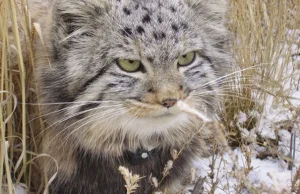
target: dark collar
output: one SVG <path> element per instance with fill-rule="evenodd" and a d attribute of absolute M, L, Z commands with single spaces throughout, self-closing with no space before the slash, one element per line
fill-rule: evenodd
<path fill-rule="evenodd" d="M 142 164 L 146 162 L 151 158 L 157 153 L 157 149 L 153 149 L 149 151 L 147 150 L 139 149 L 138 151 L 134 153 L 129 151 L 127 151 L 124 153 L 124 157 L 126 161 L 127 161 L 132 165 L 138 165 Z"/>

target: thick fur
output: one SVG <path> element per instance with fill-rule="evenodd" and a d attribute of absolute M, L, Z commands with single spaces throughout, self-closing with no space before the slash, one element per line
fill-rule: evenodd
<path fill-rule="evenodd" d="M 214 0 L 59 0 L 46 2 L 49 12 L 38 20 L 41 25 L 43 41 L 36 37 L 36 58 L 39 86 L 42 97 L 43 108 L 48 125 L 43 151 L 54 157 L 59 165 L 58 174 L 49 191 L 54 194 L 83 193 L 87 194 L 102 193 L 126 193 L 122 176 L 117 170 L 120 165 L 128 167 L 130 171 L 143 176 L 137 193 L 144 194 L 151 193 L 155 190 L 149 180 L 151 175 L 161 179 L 164 166 L 171 159 L 170 150 L 185 148 L 169 174 L 158 188 L 172 194 L 181 192 L 188 179 L 192 161 L 195 156 L 201 157 L 207 150 L 203 134 L 199 129 L 202 123 L 193 117 L 179 110 L 177 105 L 168 109 L 162 105 L 164 100 L 171 98 L 183 101 L 210 117 L 214 115 L 218 101 L 218 92 L 220 87 L 215 80 L 224 75 L 229 68 L 230 58 L 223 48 L 229 38 L 224 23 L 224 15 L 226 11 L 226 1 Z M 150 150 L 154 148 L 159 151 L 144 164 L 133 166 L 124 157 L 124 153 L 128 151 L 135 153 L 138 149 Z M 125 59 L 140 60 L 144 67 L 143 71 L 132 73 L 125 72 L 116 63 L 116 59 Z M 198 54 L 191 65 L 183 67 L 178 67 L 177 57 L 195 50 Z M 50 177 L 57 171 L 52 161 L 44 161 L 45 172 Z M 36 10 L 36 1 L 32 0 L 31 5 Z"/>

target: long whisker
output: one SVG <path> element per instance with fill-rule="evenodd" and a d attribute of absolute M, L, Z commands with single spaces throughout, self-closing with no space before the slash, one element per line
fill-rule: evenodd
<path fill-rule="evenodd" d="M 40 116 L 35 117 L 28 121 L 28 123 L 29 123 L 37 119 L 48 116 L 53 114 L 58 113 L 64 112 L 69 109 L 78 107 L 82 106 L 81 103 L 80 105 L 76 105 L 69 107 L 65 107 L 65 108 L 50 112 L 43 114 L 38 115 Z"/>
<path fill-rule="evenodd" d="M 247 83 L 246 81 L 256 81 L 260 82 L 262 81 L 261 79 L 250 76 L 249 75 L 249 79 L 246 77 L 238 79 L 237 79 L 233 77 L 229 77 L 225 79 L 219 80 L 215 82 L 213 82 L 210 84 L 208 85 L 212 86 L 218 84 L 218 85 L 226 83 L 231 83 L 242 84 L 246 82 Z M 274 83 L 268 80 L 265 80 L 264 83 L 271 83 L 269 84 Z"/>
<path fill-rule="evenodd" d="M 232 80 L 225 80 L 227 81 L 221 80 L 223 82 L 216 82 L 212 84 L 208 85 L 205 84 L 204 88 L 203 85 L 196 88 L 198 89 L 198 90 L 202 88 L 204 89 L 205 88 L 211 87 L 217 84 L 219 85 L 222 84 L 226 86 L 220 87 L 221 90 L 227 89 L 231 89 L 244 88 L 244 86 L 252 86 L 256 88 L 252 88 L 250 89 L 260 88 L 258 87 L 262 84 L 258 83 L 261 82 L 261 79 L 253 78 L 248 80 L 251 81 L 258 81 L 254 83 L 250 83 L 248 82 L 244 83 L 243 80 L 236 80 L 238 81 Z M 268 83 L 269 84 L 276 84 L 276 83 L 268 81 L 265 81 L 264 84 Z"/>
<path fill-rule="evenodd" d="M 100 120 L 93 125 L 97 125 L 101 122 L 103 123 L 105 121 L 117 116 L 121 116 L 119 115 L 127 113 L 134 109 L 135 108 L 130 108 L 128 109 L 124 109 L 120 111 L 121 110 L 115 110 L 116 114 L 111 114 L 108 118 L 106 114 L 106 118 L 104 120 Z M 111 133 L 114 133 L 114 131 L 111 131 Z M 102 116 L 101 118 L 103 118 Z M 119 112 L 116 112 L 117 111 Z"/>
<path fill-rule="evenodd" d="M 243 72 L 246 71 L 250 70 L 259 69 L 257 68 L 261 65 L 255 65 L 257 66 L 252 66 L 247 68 L 236 71 L 233 72 L 218 78 L 210 81 L 208 82 L 207 82 L 200 87 L 202 87 L 206 85 L 214 83 L 218 83 L 220 81 L 227 80 L 231 78 L 235 78 L 235 79 L 239 78 L 236 76 L 239 76 L 241 80 L 246 78 L 247 76 L 245 78 L 245 75 L 238 75 L 238 74 Z M 253 78 L 250 76 L 249 76 L 249 77 Z"/>
<path fill-rule="evenodd" d="M 203 94 L 212 93 L 222 92 L 235 93 L 242 91 L 246 89 L 252 90 L 256 90 L 260 89 L 260 88 L 252 84 L 244 84 L 243 87 L 237 87 L 233 85 L 234 86 L 228 86 L 221 88 L 215 88 L 208 90 L 202 90 L 205 88 L 200 88 L 194 89 L 191 93 L 191 94 L 195 94 L 199 95 Z"/>
<path fill-rule="evenodd" d="M 115 115 L 123 114 L 129 111 L 123 108 L 119 108 L 121 109 L 117 109 L 111 110 L 111 113 L 114 113 L 110 115 L 107 115 L 108 113 L 105 114 L 100 117 L 97 117 L 97 120 L 104 118 L 106 119 L 100 121 L 103 122 L 110 119 L 111 118 L 117 116 Z M 78 130 L 92 122 L 95 121 L 95 117 L 102 114 L 99 113 L 98 114 L 92 115 L 91 119 L 88 119 L 88 121 L 84 123 L 75 129 L 70 132 L 63 140 L 64 141 L 66 141 L 70 136 L 78 131 Z M 87 133 L 86 131 L 84 134 Z M 87 119 L 86 117 L 85 119 Z"/>
<path fill-rule="evenodd" d="M 67 137 L 68 137 L 82 127 L 87 124 L 94 120 L 95 117 L 101 115 L 103 116 L 100 117 L 96 119 L 107 117 L 108 114 L 109 116 L 109 113 L 115 113 L 115 111 L 121 109 L 121 110 L 125 108 L 120 108 L 118 109 L 109 109 L 109 110 L 88 116 L 76 121 L 73 123 L 69 125 L 63 129 L 54 137 L 53 136 L 53 140 L 50 143 L 57 137 L 63 133 L 71 127 L 86 120 L 88 120 L 87 122 L 81 125 L 68 134 Z"/>
<path fill-rule="evenodd" d="M 257 78 L 252 76 L 242 77 L 237 79 L 237 78 L 233 76 L 234 77 L 228 77 L 224 79 L 217 80 L 213 80 L 209 83 L 211 84 L 204 83 L 206 84 L 199 86 L 203 88 L 211 86 L 218 85 L 218 86 L 222 84 L 225 85 L 235 84 L 240 85 L 244 84 L 245 81 L 257 81 L 257 84 L 262 81 L 260 78 Z M 275 83 L 268 80 L 264 80 L 264 83 L 274 84 Z"/>
<path fill-rule="evenodd" d="M 238 95 L 234 95 L 234 93 L 229 94 L 231 93 L 217 93 L 213 95 L 216 96 L 221 96 L 230 97 L 234 97 L 240 99 L 254 101 L 253 99 L 249 98 L 245 97 L 247 96 Z M 194 95 L 197 96 L 206 97 L 206 95 Z M 220 98 L 219 100 L 222 101 Z M 237 94 L 239 94 L 238 92 Z M 215 99 L 217 100 L 219 99 Z"/>
<path fill-rule="evenodd" d="M 81 101 L 67 102 L 63 102 L 47 103 L 25 103 L 26 105 L 41 106 L 41 105 L 43 106 L 50 105 L 48 106 L 55 105 L 59 105 L 74 104 L 78 104 L 93 103 L 97 103 L 101 104 L 99 103 L 115 102 L 120 102 L 119 100 L 117 101 L 107 100 L 109 101 Z M 18 104 L 22 104 L 24 103 L 20 103 Z"/>
<path fill-rule="evenodd" d="M 247 85 L 245 85 L 245 86 L 241 88 L 237 88 L 235 89 L 231 87 L 219 89 L 217 89 L 206 91 L 200 90 L 202 91 L 195 91 L 195 90 L 191 92 L 191 95 L 199 96 L 207 94 L 217 94 L 221 92 L 235 93 L 240 94 L 237 90 L 242 90 L 247 89 L 251 90 L 258 89 L 260 88 L 246 87 Z M 253 85 L 248 85 L 248 86 L 252 86 Z"/>
<path fill-rule="evenodd" d="M 94 108 L 79 112 L 75 114 L 73 114 L 67 117 L 65 117 L 48 126 L 43 130 L 36 136 L 37 138 L 41 135 L 47 130 L 52 127 L 58 124 L 66 121 L 72 118 L 85 113 L 95 110 L 101 110 L 102 108 L 106 108 L 115 107 L 122 106 L 122 104 L 117 105 L 103 106 Z"/>
<path fill-rule="evenodd" d="M 63 112 L 66 110 L 82 106 L 82 105 L 93 104 L 100 104 L 110 102 L 121 102 L 119 101 L 82 101 L 78 102 L 72 102 L 68 104 L 76 104 L 71 106 L 65 107 L 65 108 L 50 112 L 44 114 L 40 114 L 40 115 L 28 121 L 28 123 L 40 118 L 51 115 L 52 114 Z M 61 103 L 51 103 L 51 105 L 58 105 Z M 36 105 L 41 105 L 39 104 L 38 104 Z M 64 103 L 63 105 L 65 105 Z"/>
<path fill-rule="evenodd" d="M 208 85 L 215 82 L 219 80 L 223 80 L 225 78 L 229 77 L 233 75 L 235 75 L 242 72 L 249 70 L 256 69 L 255 67 L 247 67 L 249 68 L 242 69 L 231 73 L 220 77 L 214 80 L 212 80 L 208 82 L 207 82 L 199 87 L 202 87 Z"/>
<path fill-rule="evenodd" d="M 127 122 L 125 126 L 129 126 L 137 117 L 138 114 L 141 114 L 139 113 L 143 111 L 140 109 L 137 111 L 133 114 L 132 114 L 130 118 L 128 118 L 128 121 L 131 120 L 130 122 Z"/>
<path fill-rule="evenodd" d="M 89 109 L 82 111 L 72 114 L 67 117 L 63 118 L 65 119 L 58 120 L 55 124 L 61 123 L 66 121 L 79 115 L 81 115 L 85 113 L 92 112 L 90 111 L 98 110 L 104 108 L 114 107 L 123 106 L 122 104 L 117 104 L 119 105 L 114 105 L 102 106 L 94 108 Z M 51 126 L 53 126 L 52 124 Z"/>

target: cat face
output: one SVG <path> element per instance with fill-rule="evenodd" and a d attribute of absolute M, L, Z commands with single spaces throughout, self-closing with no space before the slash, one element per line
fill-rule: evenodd
<path fill-rule="evenodd" d="M 55 108 L 62 110 L 60 117 L 68 118 L 66 122 L 77 125 L 78 131 L 90 131 L 79 134 L 84 135 L 89 134 L 92 138 L 96 131 L 102 131 L 98 128 L 114 126 L 114 130 L 129 131 L 144 131 L 143 135 L 147 134 L 160 133 L 176 126 L 182 126 L 189 121 L 188 116 L 177 108 L 176 102 L 182 100 L 207 115 L 213 115 L 218 99 L 219 85 L 217 79 L 222 76 L 229 63 L 229 56 L 222 50 L 222 45 L 227 38 L 222 18 L 224 11 L 221 7 L 224 3 L 201 1 L 167 0 L 139 1 L 122 0 L 98 1 L 58 1 L 53 8 L 53 19 L 51 33 L 49 34 L 51 67 L 41 69 L 41 78 L 43 85 L 44 102 L 63 102 Z M 97 136 L 103 136 L 102 132 L 97 132 Z M 147 123 L 151 124 L 151 128 L 147 129 Z"/>

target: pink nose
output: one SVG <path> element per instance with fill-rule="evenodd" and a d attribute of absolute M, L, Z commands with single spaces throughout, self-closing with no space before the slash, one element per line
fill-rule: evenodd
<path fill-rule="evenodd" d="M 173 106 L 177 103 L 177 99 L 166 99 L 162 101 L 162 105 L 167 108 L 169 108 Z"/>

